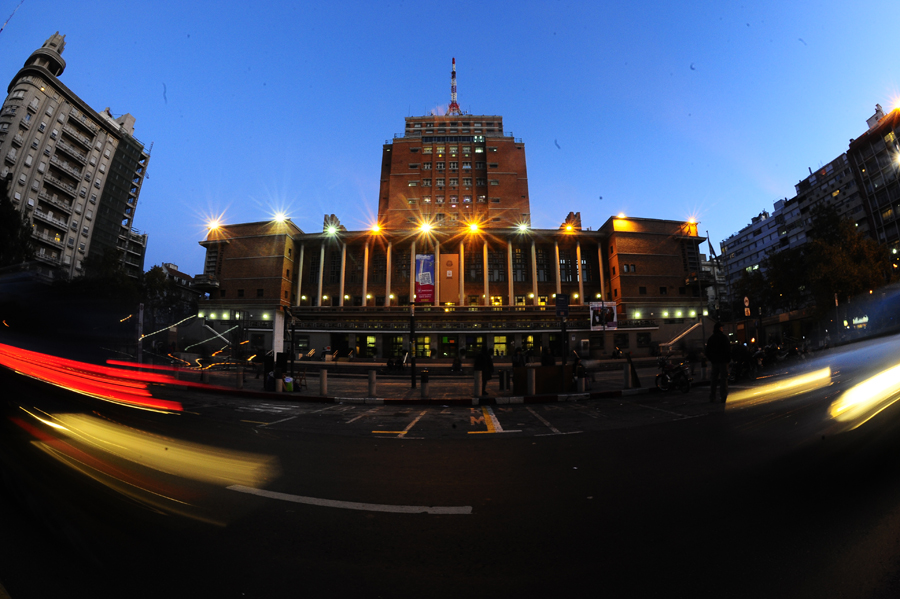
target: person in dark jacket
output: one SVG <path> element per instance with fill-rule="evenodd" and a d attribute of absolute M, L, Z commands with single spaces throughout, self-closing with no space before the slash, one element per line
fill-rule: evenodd
<path fill-rule="evenodd" d="M 716 322 L 713 333 L 708 340 L 705 349 L 705 354 L 711 365 L 710 394 L 710 402 L 716 402 L 716 386 L 720 387 L 720 401 L 725 404 L 728 392 L 727 382 L 728 370 L 728 364 L 731 358 L 731 349 L 729 340 L 723 331 L 723 324 Z"/>
<path fill-rule="evenodd" d="M 481 353 L 476 356 L 474 366 L 475 370 L 481 371 L 482 375 L 481 382 L 481 395 L 486 395 L 486 386 L 492 375 L 494 368 L 492 357 L 490 352 L 486 345 L 482 347 Z"/>

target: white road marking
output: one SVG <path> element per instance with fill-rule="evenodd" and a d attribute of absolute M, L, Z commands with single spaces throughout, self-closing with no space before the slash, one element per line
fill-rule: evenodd
<path fill-rule="evenodd" d="M 378 407 L 367 411 L 347 421 L 346 420 L 346 424 L 352 423 L 353 422 L 368 415 L 375 413 L 381 409 L 382 408 Z"/>
<path fill-rule="evenodd" d="M 530 412 L 539 420 L 550 429 L 553 433 L 558 434 L 562 433 L 552 425 L 545 419 L 529 406 L 530 407 L 525 408 Z"/>
<path fill-rule="evenodd" d="M 355 510 L 394 513 L 416 514 L 421 513 L 447 515 L 470 515 L 472 511 L 472 506 L 426 506 L 394 505 L 352 502 L 301 496 L 258 489 L 241 485 L 232 485 L 226 488 L 235 491 L 280 500 L 316 506 Z"/>
<path fill-rule="evenodd" d="M 259 425 L 260 426 L 268 426 L 288 421 L 293 419 L 297 417 L 297 415 L 296 415 L 276 421 Z"/>

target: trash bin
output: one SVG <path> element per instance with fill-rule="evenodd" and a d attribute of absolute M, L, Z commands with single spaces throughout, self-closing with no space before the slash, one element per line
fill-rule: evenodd
<path fill-rule="evenodd" d="M 289 376 L 285 376 L 287 377 L 284 377 L 284 386 L 283 388 L 285 392 L 292 392 L 293 390 L 293 378 Z"/>

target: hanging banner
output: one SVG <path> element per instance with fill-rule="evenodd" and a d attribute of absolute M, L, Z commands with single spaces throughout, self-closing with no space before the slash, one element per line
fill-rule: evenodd
<path fill-rule="evenodd" d="M 617 316 L 614 302 L 590 302 L 591 324 L 591 331 L 613 330 L 617 329 Z"/>
<path fill-rule="evenodd" d="M 415 295 L 415 302 L 420 304 L 425 303 L 433 303 L 435 291 L 434 278 L 434 254 L 416 254 Z"/>

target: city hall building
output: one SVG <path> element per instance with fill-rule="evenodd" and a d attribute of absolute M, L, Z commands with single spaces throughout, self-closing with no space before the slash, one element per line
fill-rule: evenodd
<path fill-rule="evenodd" d="M 325 215 L 321 232 L 304 233 L 290 219 L 212 227 L 201 244 L 206 250 L 204 273 L 194 278 L 194 287 L 209 294 L 197 314 L 215 331 L 236 343 L 247 342 L 252 351 L 296 352 L 385 359 L 413 351 L 418 359 L 471 356 L 486 346 L 495 356 L 509 356 L 517 349 L 538 354 L 546 347 L 559 357 L 567 349 L 585 357 L 599 357 L 618 349 L 649 356 L 660 343 L 669 342 L 697 323 L 705 309 L 698 237 L 696 223 L 618 216 L 593 229 L 583 227 L 579 212 L 569 212 L 555 229 L 532 229 L 524 142 L 504 131 L 502 116 L 463 114 L 456 105 L 454 64 L 452 100 L 447 114 L 405 118 L 405 131 L 383 145 L 377 220 L 366 230 L 348 231 L 335 215 Z M 566 342 L 557 305 L 566 300 Z"/>

